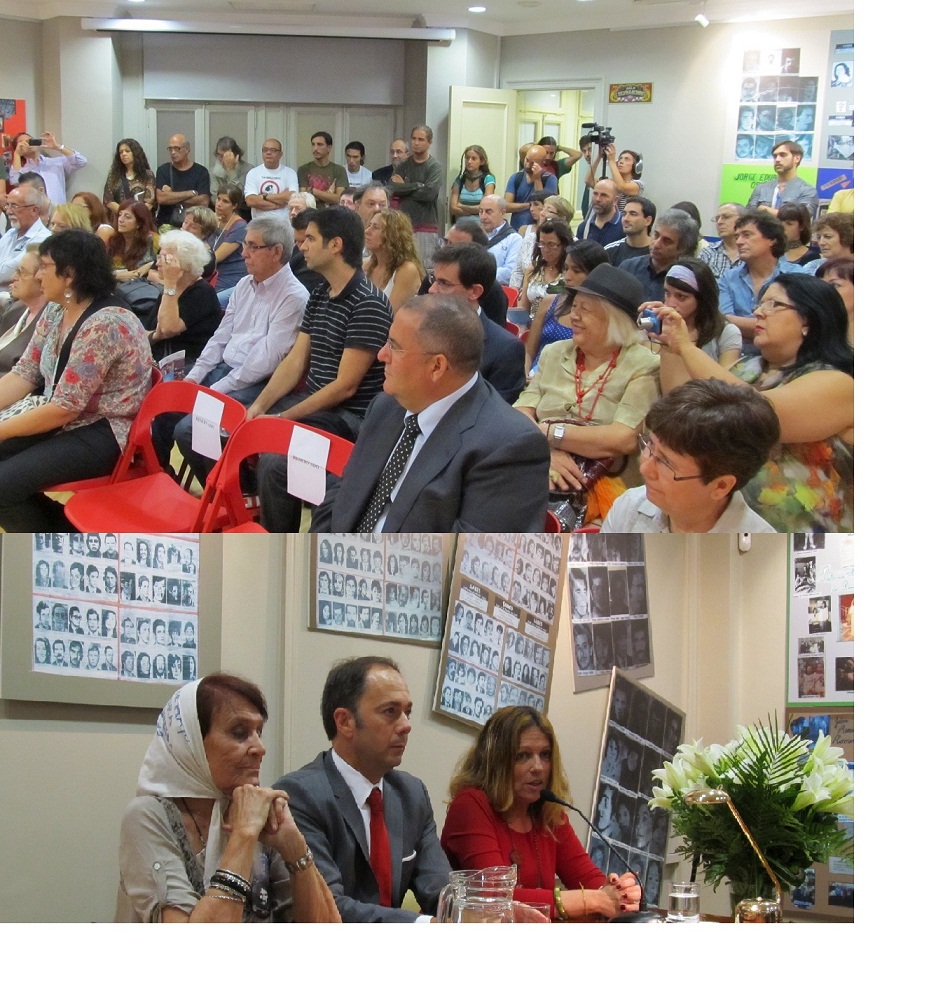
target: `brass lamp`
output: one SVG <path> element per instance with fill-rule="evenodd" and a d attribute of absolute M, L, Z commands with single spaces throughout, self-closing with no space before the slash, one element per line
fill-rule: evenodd
<path fill-rule="evenodd" d="M 697 790 L 686 793 L 682 798 L 689 805 L 700 805 L 726 804 L 753 849 L 768 875 L 776 891 L 776 899 L 772 901 L 761 898 L 741 900 L 735 909 L 735 923 L 755 922 L 760 923 L 779 923 L 782 918 L 781 904 L 782 890 L 776 876 L 754 838 L 741 817 L 727 792 L 721 789 L 710 788 Z"/>

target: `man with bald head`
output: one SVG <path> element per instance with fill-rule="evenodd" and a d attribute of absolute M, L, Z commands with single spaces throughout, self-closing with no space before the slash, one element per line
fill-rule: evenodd
<path fill-rule="evenodd" d="M 496 280 L 503 285 L 509 284 L 510 276 L 516 265 L 522 243 L 522 239 L 516 230 L 508 223 L 506 211 L 507 201 L 499 195 L 487 195 L 481 199 L 479 207 L 479 222 L 488 239 L 487 248 L 496 262 Z"/>
<path fill-rule="evenodd" d="M 407 142 L 401 138 L 397 138 L 391 144 L 389 149 L 390 157 L 390 164 L 374 170 L 372 174 L 372 180 L 376 183 L 385 185 L 390 182 L 395 166 L 401 163 L 409 155 L 409 147 Z"/>
<path fill-rule="evenodd" d="M 543 164 L 547 157 L 546 149 L 539 145 L 532 145 L 526 149 L 523 169 L 509 177 L 505 192 L 506 210 L 511 214 L 510 223 L 515 230 L 532 222 L 532 215 L 529 208 L 530 195 L 535 191 L 553 195 L 558 195 L 558 179 L 543 168 Z"/>
<path fill-rule="evenodd" d="M 456 295 L 436 293 L 412 298 L 398 310 L 378 359 L 385 364 L 384 392 L 372 401 L 341 481 L 329 489 L 322 504 L 313 513 L 314 532 L 346 532 L 543 531 L 548 493 L 549 447 L 542 432 L 521 413 L 509 406 L 492 386 L 478 374 L 485 339 L 475 305 Z"/>
<path fill-rule="evenodd" d="M 262 143 L 262 163 L 248 171 L 244 184 L 245 204 L 251 208 L 253 219 L 264 215 L 277 217 L 288 221 L 290 217 L 289 205 L 292 198 L 299 190 L 298 176 L 294 169 L 281 163 L 283 151 L 281 142 L 277 138 L 269 137 Z"/>
<path fill-rule="evenodd" d="M 576 235 L 578 240 L 591 239 L 603 247 L 624 238 L 621 213 L 616 207 L 617 195 L 616 187 L 611 179 L 601 179 L 596 182 L 592 191 L 591 208 L 587 216 L 579 226 Z"/>
<path fill-rule="evenodd" d="M 185 207 L 210 205 L 210 174 L 204 166 L 190 159 L 191 147 L 184 134 L 176 134 L 169 138 L 168 151 L 171 160 L 158 166 L 155 179 L 158 208 L 155 219 L 157 227 L 167 224 L 180 228 L 184 217 L 176 208 L 181 205 Z"/>

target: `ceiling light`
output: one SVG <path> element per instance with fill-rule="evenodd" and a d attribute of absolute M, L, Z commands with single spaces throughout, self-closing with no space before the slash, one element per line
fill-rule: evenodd
<path fill-rule="evenodd" d="M 474 13 L 482 13 L 486 12 L 487 7 L 483 6 L 470 6 L 468 9 L 469 12 Z"/>
<path fill-rule="evenodd" d="M 699 13 L 694 19 L 700 26 L 704 28 L 708 26 L 710 22 L 704 13 Z"/>

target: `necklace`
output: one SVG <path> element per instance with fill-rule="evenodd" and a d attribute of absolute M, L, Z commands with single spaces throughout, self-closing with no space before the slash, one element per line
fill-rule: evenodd
<path fill-rule="evenodd" d="M 594 381 L 586 387 L 583 382 L 583 375 L 585 360 L 585 355 L 582 350 L 577 348 L 576 354 L 575 383 L 576 397 L 580 415 L 585 422 L 590 422 L 593 417 L 597 403 L 603 392 L 609 376 L 615 368 L 622 349 L 619 348 L 609 362 L 606 370 Z M 589 411 L 585 413 L 582 406 L 585 398 L 592 389 L 596 389 L 594 400 Z"/>
<path fill-rule="evenodd" d="M 213 246 L 213 250 L 217 249 L 218 244 L 226 232 L 237 215 L 236 213 L 233 213 L 216 237 Z"/>
<path fill-rule="evenodd" d="M 185 798 L 180 798 L 181 801 L 185 810 L 189 816 L 196 830 L 202 848 L 206 847 L 206 840 L 196 818 L 190 809 Z"/>

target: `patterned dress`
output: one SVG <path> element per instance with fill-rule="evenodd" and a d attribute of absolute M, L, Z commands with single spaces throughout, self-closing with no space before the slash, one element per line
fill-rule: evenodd
<path fill-rule="evenodd" d="M 836 436 L 802 443 L 779 444 L 760 471 L 743 489 L 743 495 L 750 507 L 780 532 L 854 532 L 854 447 Z M 731 372 L 763 393 L 811 372 L 834 369 L 831 365 L 815 362 L 796 368 L 765 371 L 761 357 L 741 360 L 731 368 Z"/>

